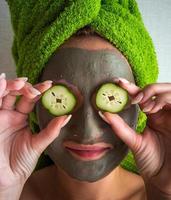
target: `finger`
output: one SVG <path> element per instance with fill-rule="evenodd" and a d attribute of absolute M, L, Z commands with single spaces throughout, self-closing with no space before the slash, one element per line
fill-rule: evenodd
<path fill-rule="evenodd" d="M 47 80 L 41 83 L 37 83 L 39 84 L 34 85 L 34 89 L 35 88 L 38 90 L 42 93 L 44 92 L 52 86 L 53 81 L 49 80 Z"/>
<path fill-rule="evenodd" d="M 141 101 L 140 102 L 140 103 L 144 103 L 151 98 L 159 94 L 170 92 L 171 92 L 171 83 L 155 83 L 157 84 L 152 84 L 145 87 L 142 92 L 143 92 L 143 97 Z"/>
<path fill-rule="evenodd" d="M 16 110 L 19 112 L 26 114 L 30 113 L 33 109 L 35 105 L 35 104 L 41 97 L 41 95 L 40 94 L 44 92 L 52 86 L 52 81 L 45 81 L 45 82 L 37 84 L 34 86 L 34 90 L 36 87 L 36 89 L 39 93 L 36 92 L 35 94 L 37 94 L 34 98 L 30 98 L 26 93 L 25 95 L 21 97 L 20 101 L 16 104 Z"/>
<path fill-rule="evenodd" d="M 140 105 L 141 110 L 146 113 L 150 112 L 153 108 L 154 107 L 156 102 L 154 100 L 150 100 L 148 101 L 144 104 Z"/>
<path fill-rule="evenodd" d="M 141 135 L 136 134 L 136 132 L 128 126 L 120 116 L 116 114 L 112 114 L 107 112 L 103 113 L 103 114 L 106 119 L 111 126 L 112 129 L 117 136 L 126 144 L 127 144 L 130 149 L 135 152 L 138 151 L 139 147 L 140 147 L 142 138 Z"/>
<path fill-rule="evenodd" d="M 10 95 L 6 95 L 3 99 L 1 107 L 1 109 L 12 110 L 14 110 L 15 106 L 14 105 L 16 101 L 16 96 Z"/>
<path fill-rule="evenodd" d="M 164 106 L 164 102 L 161 102 L 157 104 L 150 110 L 152 111 L 149 111 L 150 114 L 159 112 L 161 109 L 162 111 L 162 109 Z"/>
<path fill-rule="evenodd" d="M 7 80 L 7 86 L 6 90 L 8 91 L 12 91 L 19 90 L 23 87 L 28 79 L 27 77 L 21 77 L 17 78 L 13 80 Z"/>
<path fill-rule="evenodd" d="M 0 97 L 3 96 L 7 95 L 10 91 L 20 90 L 24 85 L 27 80 L 27 79 L 28 78 L 24 77 L 17 78 L 13 80 L 5 80 L 5 75 L 3 72 L 0 76 Z M 4 89 L 4 87 L 5 88 L 5 92 Z M 3 87 L 3 91 L 2 89 Z M 5 84 L 5 87 L 4 86 Z"/>
<path fill-rule="evenodd" d="M 10 94 L 10 90 L 20 90 L 23 86 L 24 88 L 25 83 L 27 80 L 27 78 L 23 77 L 19 78 L 14 79 L 16 80 L 7 80 L 6 89 L 3 95 L 3 99 L 1 104 L 1 108 L 3 109 L 12 110 L 14 109 L 14 105 L 16 101 L 16 96 Z"/>
<path fill-rule="evenodd" d="M 33 90 L 32 93 L 30 89 L 29 91 L 28 88 L 29 83 L 28 82 L 27 84 L 23 78 L 18 78 L 18 80 L 12 80 L 8 81 L 8 90 L 6 90 L 6 94 L 4 93 L 2 101 L 2 105 L 1 108 L 4 109 L 9 110 L 13 110 L 15 107 L 16 99 L 16 95 L 21 95 L 21 90 L 24 91 L 26 87 L 27 88 L 27 92 L 25 92 L 25 93 L 30 95 L 32 98 L 41 93 L 38 92 L 40 91 L 36 91 L 36 93 L 34 88 L 31 90 Z M 11 90 L 16 90 L 14 91 L 9 91 Z M 23 93 L 25 96 L 24 92 Z"/>
<path fill-rule="evenodd" d="M 31 84 L 28 82 L 26 82 L 24 86 L 24 87 L 17 91 L 18 93 L 19 91 L 19 94 L 24 96 L 30 99 L 33 99 L 37 96 L 41 94 L 38 90 L 33 87 L 32 84 Z"/>
<path fill-rule="evenodd" d="M 3 99 L 1 101 L 1 107 L 2 109 L 6 109 L 10 110 L 14 109 L 14 105 L 16 100 L 16 95 L 11 94 L 9 93 L 13 93 L 10 91 L 15 91 L 19 90 L 18 91 L 22 89 L 26 83 L 27 79 L 26 77 L 19 77 L 21 78 L 17 78 L 13 80 L 7 80 L 6 82 L 6 86 L 5 90 L 3 94 Z"/>
<path fill-rule="evenodd" d="M 123 78 L 115 78 L 114 81 L 115 82 L 120 86 L 126 90 L 127 90 L 130 96 L 132 96 L 133 99 L 131 100 L 131 104 L 135 104 L 139 103 L 142 99 L 143 97 L 143 93 L 141 93 L 141 88 L 140 88 L 133 83 Z M 135 97 L 136 95 L 136 99 Z"/>
<path fill-rule="evenodd" d="M 159 111 L 160 110 L 165 106 L 171 105 L 171 92 L 169 93 L 165 93 L 160 95 L 156 97 L 155 101 L 155 105 L 151 111 L 149 112 L 151 113 L 155 113 Z"/>
<path fill-rule="evenodd" d="M 120 86 L 126 90 L 128 91 L 128 92 L 131 96 L 135 96 L 137 93 L 141 91 L 141 88 L 140 88 L 133 83 L 128 81 L 129 80 L 127 80 L 123 78 L 115 78 L 114 81 L 115 82 Z"/>
<path fill-rule="evenodd" d="M 0 74 L 0 99 L 1 99 L 6 89 L 6 85 L 7 85 L 6 81 L 5 77 L 6 79 L 6 77 L 5 73 L 1 73 L 3 74 Z"/>
<path fill-rule="evenodd" d="M 71 115 L 67 116 L 63 116 L 54 118 L 48 125 L 46 128 L 42 130 L 39 134 L 33 135 L 32 140 L 32 146 L 37 152 L 41 154 L 47 147 L 50 143 L 52 143 L 55 138 L 58 137 L 59 134 L 62 127 L 70 120 L 71 116 Z"/>
<path fill-rule="evenodd" d="M 6 89 L 3 94 L 3 97 L 9 94 L 14 96 L 21 95 L 20 89 L 21 90 L 23 88 L 26 83 L 27 78 L 25 77 L 19 77 L 21 78 L 17 78 L 13 80 L 7 80 Z"/>

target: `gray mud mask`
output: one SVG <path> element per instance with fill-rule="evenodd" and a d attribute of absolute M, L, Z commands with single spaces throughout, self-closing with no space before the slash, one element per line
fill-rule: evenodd
<path fill-rule="evenodd" d="M 46 152 L 54 162 L 58 166 L 66 172 L 71 177 L 81 181 L 95 182 L 109 174 L 112 170 L 118 166 L 128 152 L 128 148 L 114 133 L 109 125 L 100 118 L 97 111 L 93 106 L 91 102 L 92 95 L 94 94 L 96 88 L 105 82 L 109 82 L 115 77 L 122 77 L 134 83 L 134 78 L 130 67 L 127 61 L 121 53 L 115 50 L 88 50 L 77 48 L 60 48 L 54 55 L 47 64 L 42 74 L 40 81 L 49 80 L 57 81 L 63 79 L 72 85 L 77 86 L 83 97 L 83 102 L 79 109 L 75 112 L 74 112 L 72 117 L 68 124 L 62 129 L 58 137 L 50 144 L 46 150 Z M 98 160 L 86 161 L 79 160 L 72 156 L 68 150 L 63 145 L 63 141 L 72 141 L 81 144 L 93 144 L 101 142 L 109 143 L 113 145 L 113 149 L 110 150 Z M 128 108 L 120 112 L 119 114 L 134 130 L 137 122 L 138 110 L 137 105 L 133 105 Z M 40 128 L 42 129 L 46 127 L 50 120 L 54 118 L 42 105 L 39 100 L 36 107 L 37 114 Z"/>

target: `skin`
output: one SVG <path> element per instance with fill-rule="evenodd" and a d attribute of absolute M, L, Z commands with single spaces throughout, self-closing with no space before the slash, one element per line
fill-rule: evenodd
<path fill-rule="evenodd" d="M 124 77 L 134 82 L 133 74 L 129 65 L 125 58 L 116 50 L 94 50 L 92 51 L 79 48 L 64 48 L 57 51 L 57 53 L 50 59 L 43 72 L 41 77 L 41 81 L 49 79 L 54 81 L 56 83 L 60 83 L 62 82 L 75 93 L 79 102 L 78 108 L 72 114 L 72 118 L 68 124 L 62 129 L 59 137 L 53 141 L 53 143 L 47 148 L 46 152 L 54 162 L 58 166 L 64 170 L 70 177 L 83 181 L 94 182 L 99 180 L 109 174 L 112 170 L 118 166 L 128 152 L 128 147 L 114 134 L 110 126 L 98 115 L 98 111 L 92 103 L 92 99 L 98 86 L 103 84 L 103 83 L 112 81 L 114 84 L 113 77 Z M 112 145 L 113 148 L 100 158 L 92 161 L 84 161 L 76 158 L 71 154 L 68 151 L 63 145 L 66 142 L 72 142 L 80 144 L 95 144 L 99 142 L 103 142 Z M 129 106 L 118 114 L 133 128 L 135 128 L 138 115 L 138 109 L 135 105 Z M 48 109 L 47 111 L 42 104 L 40 100 L 36 107 L 39 124 L 42 129 L 55 117 L 49 114 Z M 62 76 L 63 80 L 60 80 Z"/>
<path fill-rule="evenodd" d="M 5 200 L 10 199 L 12 195 L 14 199 L 18 200 L 25 183 L 25 186 L 21 198 L 25 200 L 30 199 L 40 199 L 41 195 L 45 195 L 43 184 L 47 186 L 50 197 L 61 197 L 60 192 L 54 193 L 55 187 L 52 192 L 50 182 L 55 186 L 66 190 L 61 185 L 57 185 L 55 172 L 59 171 L 55 168 L 54 172 L 52 168 L 45 169 L 34 175 L 34 174 L 28 179 L 34 168 L 38 158 L 48 145 L 58 136 L 61 129 L 66 123 L 66 116 L 54 119 L 48 126 L 38 134 L 33 136 L 28 128 L 27 119 L 27 115 L 33 108 L 40 96 L 34 92 L 30 92 L 29 88 L 34 88 L 25 80 L 8 80 L 3 76 L 1 76 L 0 83 L 0 114 L 1 118 L 0 125 L 0 160 L 4 162 L 0 162 L 0 198 Z M 138 167 L 141 171 L 141 175 L 145 183 L 148 199 L 171 199 L 171 180 L 169 176 L 171 165 L 170 157 L 171 153 L 170 145 L 171 139 L 171 83 L 160 83 L 149 85 L 142 89 L 133 84 L 120 79 L 117 83 L 128 90 L 133 99 L 140 105 L 142 109 L 148 107 L 148 123 L 143 135 L 139 136 L 129 127 L 125 123 L 117 114 L 104 113 L 105 120 L 107 121 L 118 136 L 133 150 Z M 111 179 L 107 176 L 99 182 L 95 182 L 93 187 L 88 183 L 75 182 L 72 178 L 63 173 L 59 173 L 61 178 L 58 181 L 66 180 L 66 189 L 70 189 L 68 195 L 72 195 L 70 199 L 78 200 L 80 196 L 86 198 L 85 194 L 89 194 L 89 199 L 93 199 L 93 197 L 97 197 L 96 199 L 110 200 L 119 198 L 124 199 L 131 199 L 134 195 L 134 199 L 145 199 L 139 191 L 141 183 L 138 185 L 137 177 L 133 179 L 132 174 L 119 169 L 123 176 L 122 183 L 119 188 L 115 185 L 116 169 L 110 174 Z M 82 44 L 83 46 L 97 48 L 99 42 L 93 38 L 92 40 L 84 41 Z M 51 83 L 40 84 L 33 86 L 42 93 L 46 90 L 51 87 Z M 19 94 L 23 95 L 18 103 L 14 105 L 15 99 L 14 97 Z M 102 45 L 98 48 L 105 48 L 110 45 L 106 42 L 104 47 Z M 143 97 L 136 99 L 142 91 Z M 155 102 L 150 97 L 156 96 Z M 136 179 L 136 185 L 132 184 Z M 44 177 L 42 172 L 46 172 Z M 90 44 L 88 41 L 95 42 Z M 39 185 L 37 178 L 40 180 Z M 122 198 L 123 193 L 126 195 Z M 75 43 L 77 46 L 81 44 Z M 31 183 L 35 183 L 34 187 Z"/>

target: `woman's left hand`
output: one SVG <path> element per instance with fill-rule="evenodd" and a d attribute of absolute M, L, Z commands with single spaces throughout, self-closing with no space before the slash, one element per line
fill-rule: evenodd
<path fill-rule="evenodd" d="M 147 115 L 147 124 L 145 129 L 142 134 L 138 134 L 126 124 L 123 120 L 119 115 L 106 112 L 104 113 L 105 119 L 111 126 L 113 130 L 129 147 L 132 151 L 134 155 L 136 163 L 141 175 L 146 183 L 149 183 L 165 194 L 171 196 L 171 83 L 158 83 L 149 85 L 142 89 L 124 79 L 119 78 L 116 83 L 125 89 L 126 89 L 132 98 L 132 103 L 138 103 L 140 107 Z"/>

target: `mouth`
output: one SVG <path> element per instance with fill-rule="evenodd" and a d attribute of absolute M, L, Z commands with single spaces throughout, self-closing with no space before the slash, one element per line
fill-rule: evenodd
<path fill-rule="evenodd" d="M 63 144 L 66 150 L 74 157 L 79 160 L 86 161 L 96 160 L 101 158 L 103 156 L 109 151 L 112 149 L 113 149 L 113 145 L 105 143 L 98 143 L 90 145 L 90 144 L 87 145 L 83 144 L 79 144 L 74 142 L 68 141 L 69 142 L 64 142 Z"/>

